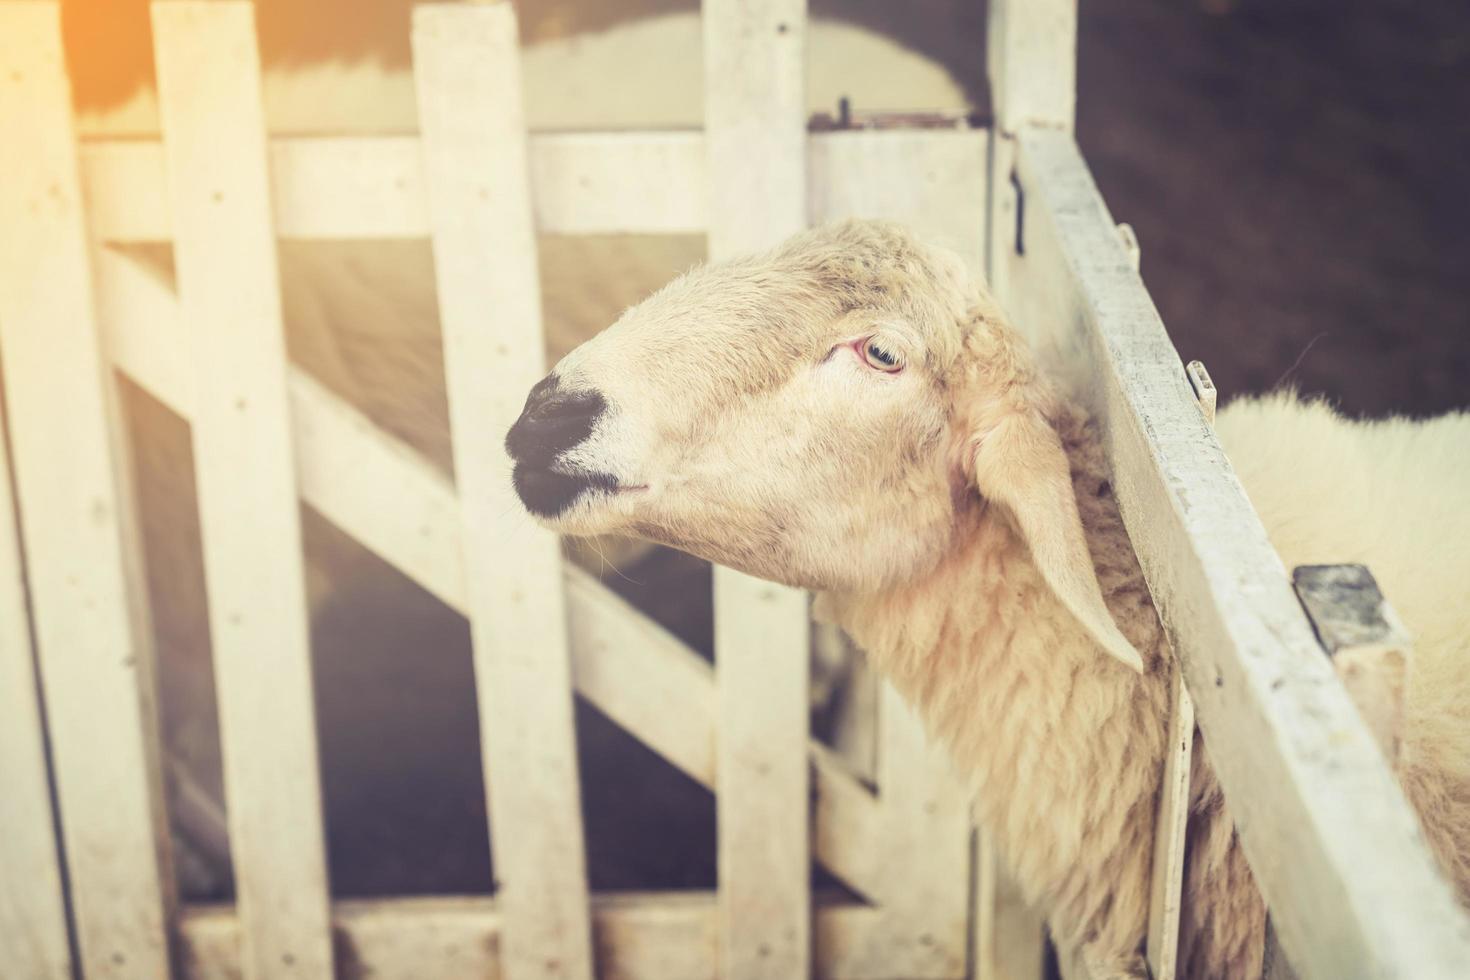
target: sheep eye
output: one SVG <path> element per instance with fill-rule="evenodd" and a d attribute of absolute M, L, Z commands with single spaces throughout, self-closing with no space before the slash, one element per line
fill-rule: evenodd
<path fill-rule="evenodd" d="M 864 342 L 861 348 L 863 359 L 870 367 L 889 373 L 895 373 L 903 369 L 904 364 L 902 356 L 899 352 L 879 340 L 871 338 Z"/>

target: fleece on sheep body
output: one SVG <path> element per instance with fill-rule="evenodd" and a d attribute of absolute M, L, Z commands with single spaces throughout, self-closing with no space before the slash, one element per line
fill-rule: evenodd
<path fill-rule="evenodd" d="M 1470 628 L 1470 413 L 1456 413 L 1429 420 L 1354 421 L 1343 418 L 1322 401 L 1304 401 L 1288 391 L 1267 397 L 1237 400 L 1220 413 L 1216 429 L 1251 500 L 1287 568 L 1305 564 L 1360 563 L 1367 565 L 1412 635 L 1414 646 L 1405 698 L 1398 776 L 1423 823 L 1430 843 L 1466 905 L 1470 907 Z"/>
<path fill-rule="evenodd" d="M 875 596 L 826 596 L 822 611 L 837 618 L 912 703 L 951 752 L 973 791 L 977 818 L 993 838 L 1029 900 L 1044 910 L 1059 944 L 1080 950 L 1094 976 L 1142 976 L 1140 948 L 1146 930 L 1154 819 L 1166 734 L 1169 650 L 1111 491 L 1095 427 L 1076 409 L 1060 405 L 1052 414 L 1071 461 L 1073 486 L 1102 592 L 1120 629 L 1145 659 L 1142 676 L 1107 658 L 1046 585 L 1006 515 L 982 504 L 967 515 L 957 537 L 964 542 L 928 575 Z M 1239 977 L 1260 973 L 1265 919 L 1220 800 L 1202 787 L 1191 841 L 1197 851 L 1189 905 L 1205 911 L 1183 940 L 1197 977 Z"/>

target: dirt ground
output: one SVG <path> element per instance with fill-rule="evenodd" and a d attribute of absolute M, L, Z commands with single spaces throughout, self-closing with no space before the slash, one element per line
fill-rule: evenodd
<path fill-rule="evenodd" d="M 1352 413 L 1432 413 L 1470 404 L 1470 191 L 1470 3 L 1448 0 L 1082 0 L 1078 137 L 1117 219 L 1132 222 L 1142 243 L 1144 275 L 1183 357 L 1204 359 L 1225 396 L 1289 384 L 1325 394 Z M 488 891 L 491 883 L 466 623 L 308 512 L 305 546 L 357 582 L 356 591 L 328 603 L 313 625 L 332 888 L 340 896 Z M 580 702 L 578 716 L 591 875 L 595 889 L 709 887 L 715 883 L 713 798 Z M 402 67 L 408 60 L 402 1 L 322 0 L 316 3 L 262 3 L 260 21 L 267 58 L 302 63 L 345 49 L 358 58 Z M 969 0 L 812 0 L 813 13 L 878 30 L 945 66 L 974 108 L 985 109 L 983 4 Z M 66 4 L 70 49 L 92 53 L 73 64 L 79 100 L 94 107 L 125 98 L 150 72 L 140 0 L 78 0 Z M 606 580 L 698 649 L 709 651 L 710 617 L 707 565 L 662 552 Z M 527 42 L 586 35 L 655 14 L 693 10 L 693 0 L 529 0 L 518 5 Z M 181 424 L 157 417 L 151 424 L 187 444 Z M 313 27 L 326 19 L 339 26 L 327 37 Z M 157 412 L 138 398 L 136 412 Z"/>

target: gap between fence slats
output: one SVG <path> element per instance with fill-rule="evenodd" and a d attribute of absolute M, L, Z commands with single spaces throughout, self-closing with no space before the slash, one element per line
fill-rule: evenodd
<path fill-rule="evenodd" d="M 527 522 L 514 495 L 502 438 L 521 410 L 525 393 L 544 373 L 539 285 L 527 166 L 516 22 L 510 3 L 490 5 L 426 4 L 414 9 L 412 36 L 456 478 L 459 496 L 466 604 L 472 633 L 493 860 L 506 925 L 502 958 L 507 978 L 591 978 L 594 971 L 588 913 L 588 891 L 573 722 L 566 611 L 559 545 L 554 535 Z"/>
<path fill-rule="evenodd" d="M 714 572 L 715 643 L 719 717 L 717 810 L 721 975 L 729 980 L 808 976 L 811 970 L 809 778 L 805 747 L 809 739 L 810 623 L 806 593 L 717 566 Z M 714 260 L 773 246 L 806 226 L 805 0 L 704 0 L 701 10 L 704 54 L 706 151 L 708 155 L 709 255 Z"/>
<path fill-rule="evenodd" d="M 151 690 L 151 630 L 134 559 L 131 499 L 112 381 L 98 331 L 69 88 L 65 73 L 58 4 L 14 1 L 0 8 L 0 133 L 25 135 L 22 153 L 13 142 L 0 159 L 0 348 L 37 657 L 43 692 L 80 967 L 89 978 L 166 978 L 169 973 L 167 930 L 172 896 Z M 37 935 L 36 956 L 66 959 L 52 923 L 50 939 Z M 47 859 L 40 858 L 37 902 L 45 902 Z M 33 688 L 22 685 L 9 696 L 30 699 Z M 6 783 L 6 795 L 22 791 Z"/>
<path fill-rule="evenodd" d="M 1305 977 L 1410 976 L 1421 978 L 1460 976 L 1470 957 L 1470 925 L 1424 846 L 1415 817 L 1348 697 L 1323 658 L 1279 561 L 1194 398 L 1177 355 L 1075 145 L 1064 131 L 1028 127 L 1019 136 L 1019 177 L 1024 199 L 1024 255 L 1010 258 L 1014 315 L 1043 336 L 1043 347 L 1070 351 L 1095 366 L 1089 392 L 1101 420 L 1121 510 L 1171 641 L 1180 657 L 1210 753 L 1252 867 L 1291 960 Z"/>
<path fill-rule="evenodd" d="M 704 135 L 697 131 L 532 134 L 530 140 L 532 195 L 538 232 L 567 234 L 691 234 L 706 230 L 708 185 Z M 274 217 L 277 234 L 292 239 L 421 238 L 429 234 L 420 139 L 409 137 L 280 137 L 270 141 Z M 910 203 L 925 210 L 947 200 L 952 206 L 946 219 L 934 228 L 937 239 L 974 261 L 967 230 L 976 222 L 983 225 L 984 185 L 967 166 L 982 166 L 989 133 L 985 130 L 822 132 L 808 136 L 812 222 L 850 211 L 847 188 L 860 188 L 874 205 L 869 216 L 906 220 Z M 155 141 L 86 141 L 80 152 L 93 232 L 106 241 L 166 241 L 171 238 L 161 145 Z M 865 169 L 858 181 L 847 170 L 859 160 Z"/>
<path fill-rule="evenodd" d="M 0 402 L 0 696 L 5 704 L 0 718 L 0 847 L 0 962 L 18 977 L 61 977 L 73 974 L 64 896 L 37 681 L 34 668 L 19 537 L 4 433 L 6 428 L 4 406 Z"/>
<path fill-rule="evenodd" d="M 193 442 L 234 877 L 243 930 L 243 967 L 247 978 L 332 977 L 333 968 L 306 595 L 286 377 L 287 363 L 274 235 L 253 9 L 251 3 L 169 1 L 153 4 L 153 31 L 181 317 L 195 328 Z"/>

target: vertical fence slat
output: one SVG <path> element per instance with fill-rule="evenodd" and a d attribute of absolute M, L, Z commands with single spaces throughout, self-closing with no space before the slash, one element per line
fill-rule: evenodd
<path fill-rule="evenodd" d="M 928 740 L 919 717 L 891 684 L 884 683 L 880 692 L 878 788 L 884 815 L 883 893 L 879 898 L 885 959 L 892 964 L 894 976 L 954 976 L 964 971 L 970 908 L 971 819 L 967 794 L 940 746 Z"/>
<path fill-rule="evenodd" d="M 549 533 L 520 524 L 502 437 L 519 413 L 524 393 L 543 374 L 541 313 L 514 11 L 507 3 L 482 6 L 427 3 L 414 10 L 413 46 L 444 350 L 456 480 L 463 520 L 468 612 L 472 627 L 493 854 L 505 927 L 501 949 L 504 974 L 512 980 L 593 976 L 586 874 L 574 737 L 565 601 L 557 540 Z"/>
<path fill-rule="evenodd" d="M 19 536 L 15 521 L 8 456 L 4 443 L 4 406 L 0 403 L 0 788 L 0 940 L 0 965 L 18 977 L 59 977 L 71 975 L 72 969 L 55 823 L 51 799 L 27 614 Z"/>
<path fill-rule="evenodd" d="M 717 567 L 714 582 L 716 667 L 719 692 L 718 790 L 717 795 L 721 976 L 732 979 L 807 976 L 811 963 L 809 801 L 807 761 L 809 644 L 807 599 L 803 593 Z M 716 259 L 772 245 L 805 227 L 805 0 L 705 0 L 703 7 L 706 136 L 710 179 L 709 254 Z"/>
<path fill-rule="evenodd" d="M 39 667 L 46 706 L 81 968 L 89 978 L 157 978 L 169 975 L 166 925 L 172 906 L 150 689 L 151 643 L 147 614 L 127 550 L 131 513 L 110 380 L 97 329 L 69 93 L 62 54 L 59 7 L 53 2 L 0 4 L 0 131 L 14 141 L 0 156 L 0 345 Z"/>
<path fill-rule="evenodd" d="M 1076 90 L 1077 0 L 990 0 L 987 31 L 987 73 L 990 80 L 993 112 L 999 132 L 1012 133 L 1027 122 L 1063 128 L 1070 132 L 1074 125 Z"/>
<path fill-rule="evenodd" d="M 153 4 L 153 27 L 182 319 L 196 332 L 193 435 L 232 853 L 248 977 L 331 977 L 332 955 L 301 538 L 286 387 L 286 359 L 252 4 L 171 0 Z"/>

